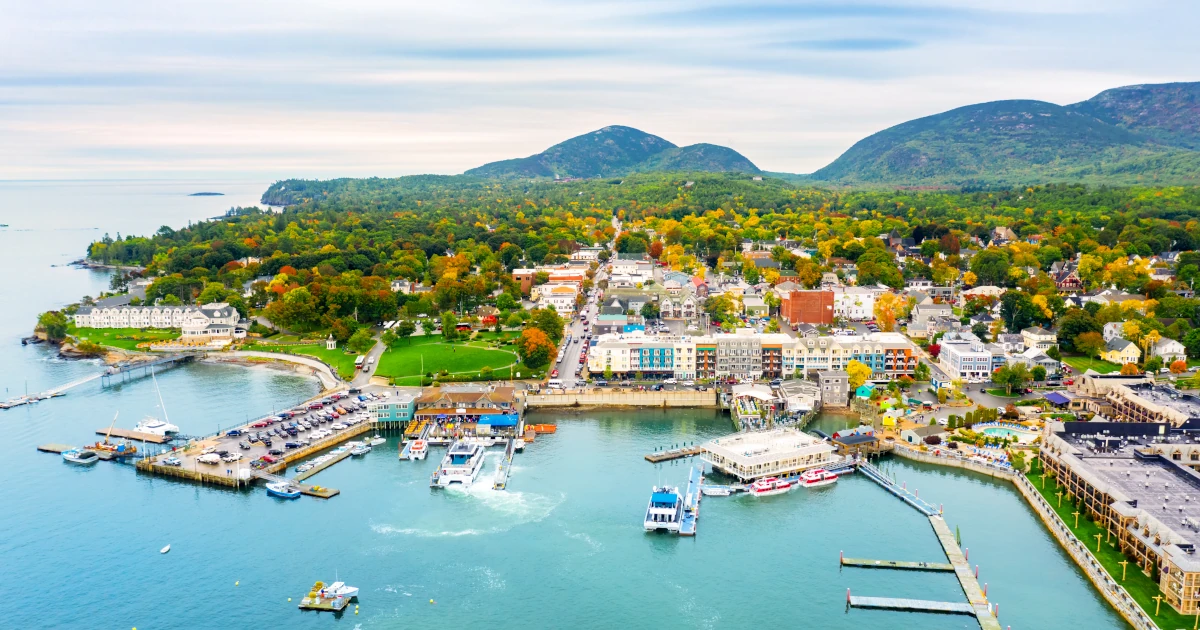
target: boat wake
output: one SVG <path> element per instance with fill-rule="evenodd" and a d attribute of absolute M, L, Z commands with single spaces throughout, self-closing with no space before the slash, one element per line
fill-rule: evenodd
<path fill-rule="evenodd" d="M 594 555 L 603 550 L 603 544 L 589 536 L 587 533 L 572 533 L 564 530 L 565 535 L 570 539 L 582 541 L 590 547 L 591 551 L 588 555 Z"/>

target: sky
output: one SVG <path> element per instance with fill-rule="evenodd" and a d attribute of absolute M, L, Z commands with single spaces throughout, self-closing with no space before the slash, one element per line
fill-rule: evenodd
<path fill-rule="evenodd" d="M 1069 104 L 1119 85 L 1200 80 L 1200 47 L 1194 43 L 1200 3 L 1190 0 L 904 0 L 757 2 L 651 0 L 357 1 L 270 0 L 141 2 L 122 0 L 0 1 L 0 180 L 59 179 L 280 179 L 458 173 L 487 162 L 537 153 L 562 140 L 611 124 L 633 126 L 681 145 L 706 142 L 731 146 L 765 170 L 806 173 L 826 165 L 861 138 L 897 123 L 973 103 L 1017 97 Z"/>

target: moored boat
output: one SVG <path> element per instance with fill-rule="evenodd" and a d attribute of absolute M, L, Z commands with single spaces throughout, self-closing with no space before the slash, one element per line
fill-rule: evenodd
<path fill-rule="evenodd" d="M 409 457 L 413 460 L 424 460 L 428 452 L 428 445 L 426 441 L 418 439 L 417 440 L 413 440 L 409 449 Z"/>
<path fill-rule="evenodd" d="M 677 488 L 670 486 L 654 487 L 648 505 L 644 521 L 644 527 L 646 531 L 658 531 L 679 532 L 682 517 L 683 503 Z"/>
<path fill-rule="evenodd" d="M 799 485 L 806 488 L 811 488 L 829 485 L 836 483 L 838 479 L 838 475 L 827 470 L 818 468 L 804 472 L 801 476 Z"/>
<path fill-rule="evenodd" d="M 151 417 L 147 417 L 138 423 L 132 431 L 136 432 L 165 437 L 171 434 L 178 433 L 179 429 L 176 425 Z"/>
<path fill-rule="evenodd" d="M 730 488 L 726 486 L 703 486 L 701 490 L 702 494 L 706 496 L 729 496 L 733 493 Z"/>
<path fill-rule="evenodd" d="M 360 444 L 360 445 L 353 447 L 350 452 L 352 456 L 362 456 L 368 454 L 372 450 L 371 446 L 364 444 Z"/>
<path fill-rule="evenodd" d="M 300 491 L 286 483 L 281 482 L 279 483 L 270 483 L 266 485 L 267 494 L 270 496 L 289 499 L 295 499 L 301 496 Z"/>
<path fill-rule="evenodd" d="M 386 442 L 386 439 L 379 435 L 375 435 L 370 439 L 369 444 L 372 446 L 377 446 Z"/>
<path fill-rule="evenodd" d="M 481 444 L 462 441 L 456 441 L 449 448 L 438 469 L 431 478 L 431 487 L 447 487 L 453 485 L 469 485 L 474 482 L 482 468 L 484 461 L 485 447 Z"/>
<path fill-rule="evenodd" d="M 769 477 L 754 482 L 750 487 L 748 491 L 750 495 L 760 497 L 776 495 L 785 493 L 797 486 L 786 480 L 773 477 Z"/>
<path fill-rule="evenodd" d="M 62 457 L 66 462 L 79 465 L 91 465 L 96 463 L 100 458 L 95 452 L 81 449 L 70 449 L 62 453 Z"/>

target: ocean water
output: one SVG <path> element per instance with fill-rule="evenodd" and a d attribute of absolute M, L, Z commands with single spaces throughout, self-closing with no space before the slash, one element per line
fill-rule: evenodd
<path fill-rule="evenodd" d="M 365 457 L 345 460 L 312 479 L 342 491 L 332 500 L 270 500 L 262 491 L 236 492 L 136 474 L 132 466 L 103 462 L 89 468 L 72 467 L 34 447 L 45 442 L 86 443 L 119 412 L 118 426 L 131 426 L 145 414 L 161 414 L 151 381 L 144 379 L 105 389 L 95 382 L 54 400 L 0 412 L 5 439 L 0 442 L 0 580 L 33 588 L 27 604 L 9 608 L 0 627 L 202 628 L 382 628 L 423 627 L 742 628 L 747 627 L 951 629 L 976 627 L 972 618 L 845 610 L 845 593 L 962 601 L 961 591 L 951 576 L 839 569 L 837 556 L 939 561 L 943 557 L 927 520 L 865 479 L 850 475 L 832 487 L 767 498 L 707 497 L 702 504 L 698 536 L 691 539 L 645 534 L 641 522 L 651 485 L 686 483 L 688 462 L 649 465 L 641 456 L 655 448 L 728 433 L 730 421 L 708 410 L 540 412 L 530 418 L 560 425 L 517 455 L 508 491 L 494 492 L 489 481 L 500 455 L 491 455 L 480 483 L 461 491 L 431 491 L 427 482 L 441 449 L 422 462 L 398 462 L 395 437 Z M 0 253 L 8 296 L 0 313 L 0 384 L 10 395 L 69 381 L 101 369 L 95 362 L 58 360 L 47 346 L 19 346 L 39 312 L 107 287 L 107 274 L 54 266 L 79 258 L 87 242 L 104 233 L 149 233 L 164 224 L 177 226 L 253 202 L 266 184 L 155 182 L 61 183 L 0 183 Z M 1001 623 L 1014 628 L 1125 628 L 1010 487 L 981 476 L 892 460 L 882 466 L 945 508 L 948 523 L 959 528 L 993 600 L 1001 604 Z M 318 389 L 311 379 L 262 368 L 191 364 L 158 376 L 166 411 L 185 433 L 204 433 L 295 402 Z M 361 588 L 358 615 L 302 614 L 295 606 L 313 581 L 336 577 Z M 828 416 L 816 425 L 833 431 L 847 420 Z M 227 197 L 186 197 L 198 190 L 223 190 Z"/>

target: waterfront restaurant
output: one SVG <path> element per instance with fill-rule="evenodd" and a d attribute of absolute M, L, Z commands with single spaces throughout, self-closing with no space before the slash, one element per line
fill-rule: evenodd
<path fill-rule="evenodd" d="M 763 431 L 737 433 L 709 441 L 701 446 L 701 457 L 715 469 L 732 476 L 744 483 L 767 477 L 791 476 L 813 468 L 832 466 L 841 460 L 833 454 L 834 448 L 821 440 L 792 428 L 777 428 Z"/>
<path fill-rule="evenodd" d="M 1053 479 L 1068 499 L 1079 499 L 1082 510 L 1113 536 L 1119 548 L 1138 569 L 1157 582 L 1165 602 L 1184 615 L 1200 614 L 1200 560 L 1195 551 L 1200 539 L 1200 476 L 1187 464 L 1200 465 L 1200 440 L 1193 431 L 1173 430 L 1169 423 L 1128 422 L 1047 422 L 1043 430 L 1042 460 L 1048 480 Z"/>
<path fill-rule="evenodd" d="M 416 399 L 415 421 L 429 421 L 433 426 L 431 437 L 471 436 L 478 434 L 508 436 L 515 435 L 520 423 L 520 409 L 514 388 L 474 385 L 447 385 L 442 387 L 429 389 Z"/>

